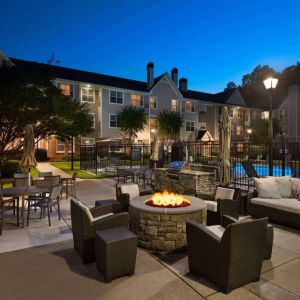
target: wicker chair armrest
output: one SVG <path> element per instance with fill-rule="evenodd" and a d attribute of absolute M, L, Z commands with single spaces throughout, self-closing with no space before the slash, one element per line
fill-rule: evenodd
<path fill-rule="evenodd" d="M 237 223 L 238 221 L 237 219 L 232 217 L 228 215 L 222 215 L 221 220 L 221 225 L 224 229 L 225 228 L 229 225 L 233 223 Z"/>
<path fill-rule="evenodd" d="M 187 225 L 190 229 L 193 228 L 192 232 L 188 235 L 190 236 L 192 235 L 193 236 L 198 240 L 206 244 L 207 243 L 214 245 L 218 247 L 219 246 L 221 241 L 220 237 L 208 229 L 207 228 L 205 225 L 197 223 L 193 221 L 187 221 Z"/>
<path fill-rule="evenodd" d="M 129 223 L 129 216 L 127 212 L 122 212 L 120 213 L 108 216 L 102 219 L 95 221 L 90 225 L 95 228 L 95 231 L 99 230 L 108 229 L 106 228 L 120 227 L 122 226 L 127 228 Z"/>
<path fill-rule="evenodd" d="M 140 192 L 140 196 L 148 195 L 152 195 L 154 193 L 152 191 L 148 190 L 146 191 L 144 191 Z"/>
<path fill-rule="evenodd" d="M 104 206 L 99 206 L 91 208 L 90 211 L 93 217 L 95 218 L 100 216 L 103 215 L 110 213 L 114 212 L 113 211 L 113 209 L 112 205 L 106 205 Z"/>
<path fill-rule="evenodd" d="M 203 200 L 205 200 L 214 201 L 215 199 L 214 195 L 202 193 L 197 193 L 197 197 Z"/>

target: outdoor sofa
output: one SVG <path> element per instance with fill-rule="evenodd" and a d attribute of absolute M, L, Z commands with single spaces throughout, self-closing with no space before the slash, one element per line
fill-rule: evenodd
<path fill-rule="evenodd" d="M 83 263 L 87 263 L 95 261 L 95 251 L 94 240 L 96 231 L 110 228 L 119 227 L 124 227 L 128 228 L 128 212 L 123 212 L 115 211 L 115 206 L 111 205 L 100 206 L 90 209 L 83 203 L 74 197 L 71 197 L 71 211 L 72 229 L 73 235 L 74 247 L 82 258 Z"/>
<path fill-rule="evenodd" d="M 300 191 L 300 179 L 286 176 L 284 177 L 270 177 L 254 179 L 256 188 L 255 190 L 249 192 L 247 202 L 247 213 L 257 218 L 264 217 L 268 217 L 269 221 L 280 224 L 300 229 L 300 203 L 299 199 Z"/>

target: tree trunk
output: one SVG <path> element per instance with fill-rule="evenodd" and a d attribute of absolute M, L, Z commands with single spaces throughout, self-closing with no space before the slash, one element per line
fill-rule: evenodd
<path fill-rule="evenodd" d="M 68 139 L 66 139 L 64 140 L 65 144 L 65 149 L 64 147 L 65 151 L 65 156 L 67 159 L 68 156 L 68 151 L 69 153 L 68 148 L 69 150 L 69 144 Z"/>

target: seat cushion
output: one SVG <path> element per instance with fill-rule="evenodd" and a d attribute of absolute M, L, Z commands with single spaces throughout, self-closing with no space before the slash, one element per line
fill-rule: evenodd
<path fill-rule="evenodd" d="M 130 200 L 132 200 L 140 196 L 139 189 L 137 184 L 125 184 L 120 186 L 120 190 L 122 194 L 129 194 L 130 196 Z"/>
<path fill-rule="evenodd" d="M 215 201 L 205 201 L 207 205 L 207 210 L 215 212 L 217 212 L 217 202 Z"/>
<path fill-rule="evenodd" d="M 270 177 L 266 178 L 253 178 L 258 195 L 258 198 L 278 199 L 282 197 L 281 196 L 278 184 L 275 180 L 274 177 Z"/>
<path fill-rule="evenodd" d="M 233 189 L 225 188 L 221 187 L 217 187 L 216 193 L 215 195 L 215 199 L 228 199 L 232 200 L 233 199 L 235 190 Z"/>
<path fill-rule="evenodd" d="M 207 229 L 214 233 L 215 234 L 220 238 L 221 238 L 225 230 L 221 225 L 214 225 L 212 226 L 207 226 Z"/>
<path fill-rule="evenodd" d="M 285 211 L 294 213 L 298 213 L 300 219 L 300 203 L 297 199 L 291 198 L 283 198 L 277 199 L 269 198 L 252 198 L 250 201 L 251 203 L 268 207 L 279 209 Z"/>

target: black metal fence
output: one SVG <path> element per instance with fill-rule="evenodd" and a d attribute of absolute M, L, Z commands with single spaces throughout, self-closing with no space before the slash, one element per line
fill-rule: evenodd
<path fill-rule="evenodd" d="M 151 150 L 151 145 L 135 145 L 121 144 L 107 145 L 97 144 L 93 146 L 81 146 L 80 159 L 80 168 L 95 174 L 106 173 L 115 173 L 118 167 L 148 166 L 152 167 L 154 163 L 150 160 Z M 267 143 L 253 143 L 249 141 L 235 141 L 231 143 L 231 154 L 230 158 L 231 168 L 231 184 L 234 186 L 249 187 L 253 185 L 253 181 L 244 166 L 246 162 L 253 167 L 258 176 L 265 176 L 269 175 L 269 166 L 270 164 L 268 154 L 269 148 Z M 156 162 L 156 167 L 166 167 L 173 160 L 187 160 L 191 163 L 217 166 L 219 170 L 221 166 L 220 159 L 220 149 L 219 142 L 212 142 L 195 141 L 191 142 L 183 142 L 172 146 L 167 143 L 161 143 L 159 147 L 159 161 Z M 295 177 L 300 177 L 300 142 L 275 142 L 273 145 L 273 176 L 282 176 L 289 175 Z"/>

